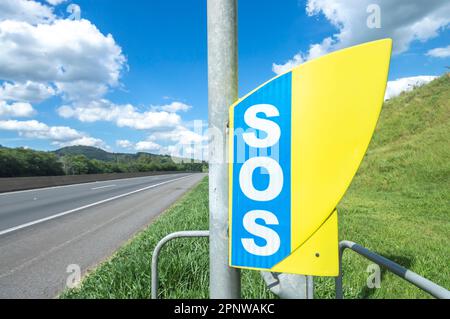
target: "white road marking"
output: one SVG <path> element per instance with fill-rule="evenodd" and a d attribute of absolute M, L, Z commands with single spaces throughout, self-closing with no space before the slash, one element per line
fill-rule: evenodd
<path fill-rule="evenodd" d="M 66 185 L 47 187 L 31 189 L 27 190 L 16 191 L 0 193 L 0 196 L 4 196 L 23 193 L 50 190 L 60 188 L 64 188 L 77 186 L 81 186 L 99 183 L 110 182 L 125 181 L 135 179 L 142 179 L 152 177 L 158 177 L 155 179 L 159 179 L 161 177 L 167 176 L 170 174 L 164 174 L 160 175 L 154 175 L 138 177 L 127 178 L 102 181 L 98 181 L 83 183 L 81 183 Z"/>
<path fill-rule="evenodd" d="M 54 252 L 84 237 L 85 236 L 98 230 L 112 222 L 121 218 L 130 213 L 125 211 L 124 213 L 120 214 L 97 226 L 93 228 L 81 233 L 73 238 L 64 242 L 63 243 L 53 247 L 46 251 L 26 261 L 12 269 L 6 272 L 7 273 L 0 274 L 0 279 L 11 275 L 18 271 L 22 270 L 27 266 L 32 264 L 32 263 L 42 259 Z"/>
<path fill-rule="evenodd" d="M 91 190 L 96 190 L 106 188 L 114 187 L 117 185 L 113 184 L 112 185 L 108 185 L 104 186 L 91 188 Z"/>
<path fill-rule="evenodd" d="M 34 221 L 17 226 L 1 231 L 0 232 L 0 236 L 22 229 L 38 224 L 54 219 L 82 210 L 98 205 L 118 199 L 127 196 L 143 191 L 150 189 L 179 180 L 192 176 L 193 175 L 185 176 L 171 180 L 149 186 L 130 192 L 112 197 L 110 198 L 93 203 L 80 207 L 70 210 L 63 212 L 47 217 Z"/>

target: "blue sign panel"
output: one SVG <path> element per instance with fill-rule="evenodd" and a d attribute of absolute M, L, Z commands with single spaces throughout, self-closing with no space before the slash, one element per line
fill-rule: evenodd
<path fill-rule="evenodd" d="M 233 161 L 232 176 L 234 181 L 239 181 L 242 187 L 234 187 L 232 191 L 232 210 L 234 219 L 244 221 L 241 223 L 234 223 L 232 229 L 232 240 L 231 263 L 235 266 L 262 268 L 270 268 L 288 256 L 291 252 L 290 188 L 291 144 L 291 72 L 269 83 L 249 96 L 234 108 Z"/>

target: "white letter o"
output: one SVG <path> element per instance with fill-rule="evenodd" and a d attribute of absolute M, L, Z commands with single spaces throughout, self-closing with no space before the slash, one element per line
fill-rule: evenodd
<path fill-rule="evenodd" d="M 283 172 L 278 162 L 271 158 L 267 157 L 255 157 L 246 161 L 243 165 L 241 169 L 239 178 L 241 190 L 249 199 L 257 201 L 270 201 L 276 198 L 281 193 L 283 186 Z M 253 173 L 255 169 L 260 167 L 265 168 L 269 174 L 269 184 L 267 188 L 261 191 L 256 189 L 253 184 Z"/>

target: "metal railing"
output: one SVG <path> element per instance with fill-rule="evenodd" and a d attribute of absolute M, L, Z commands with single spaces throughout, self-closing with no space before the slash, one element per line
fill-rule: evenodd
<path fill-rule="evenodd" d="M 181 231 L 170 234 L 162 239 L 157 245 L 154 250 L 152 257 L 151 272 L 151 299 L 157 299 L 158 293 L 158 258 L 161 250 L 164 246 L 166 244 L 173 239 L 182 238 L 208 237 L 209 237 L 209 231 Z"/>
<path fill-rule="evenodd" d="M 343 299 L 342 260 L 343 254 L 346 249 L 349 249 L 371 261 L 385 268 L 401 278 L 409 282 L 422 290 L 439 299 L 450 299 L 450 291 L 423 277 L 409 270 L 386 258 L 373 252 L 362 246 L 350 241 L 343 241 L 339 243 L 339 275 L 335 278 L 336 288 L 336 299 Z M 159 255 L 163 247 L 170 241 L 179 238 L 209 237 L 209 231 L 181 231 L 170 234 L 162 239 L 156 246 L 152 255 L 151 272 L 151 299 L 157 299 L 158 293 L 158 261 Z M 311 299 L 313 292 L 313 286 L 309 284 L 308 289 Z"/>
<path fill-rule="evenodd" d="M 401 278 L 407 281 L 433 296 L 440 299 L 450 299 L 450 291 L 423 277 L 403 267 L 392 261 L 369 250 L 362 246 L 350 241 L 343 241 L 339 243 L 339 275 L 336 279 L 336 299 L 343 299 L 342 265 L 342 257 L 343 253 L 347 248 L 385 268 Z"/>

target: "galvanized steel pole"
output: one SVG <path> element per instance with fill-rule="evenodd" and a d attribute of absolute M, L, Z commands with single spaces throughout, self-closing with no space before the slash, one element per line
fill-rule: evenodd
<path fill-rule="evenodd" d="M 238 65 L 237 42 L 237 0 L 207 0 L 208 53 L 208 82 L 209 126 L 210 139 L 209 144 L 209 191 L 210 225 L 210 299 L 231 299 L 240 297 L 240 275 L 239 271 L 228 266 L 228 187 L 227 138 L 228 108 L 238 97 Z"/>

